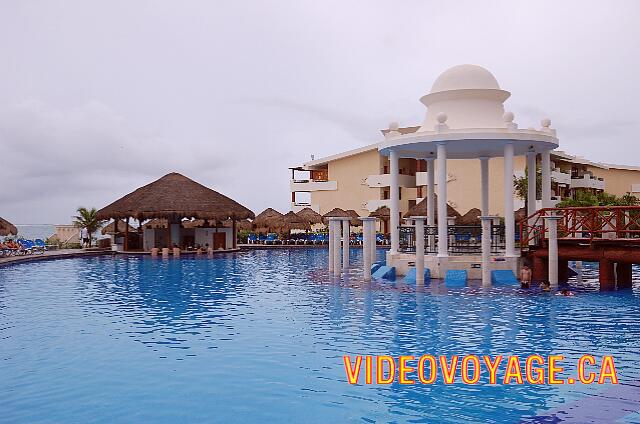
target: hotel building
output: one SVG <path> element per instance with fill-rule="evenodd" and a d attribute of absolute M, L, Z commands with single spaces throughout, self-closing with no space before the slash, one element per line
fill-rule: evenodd
<path fill-rule="evenodd" d="M 352 209 L 365 216 L 381 207 L 390 207 L 390 179 L 389 158 L 379 153 L 380 142 L 360 148 L 313 160 L 291 168 L 291 209 L 295 212 L 308 207 L 323 215 L 334 208 Z M 640 167 L 598 163 L 560 151 L 551 151 L 552 204 L 576 195 L 578 191 L 605 192 L 621 196 L 627 193 L 640 195 Z M 462 215 L 473 208 L 481 208 L 480 162 L 469 159 L 447 160 L 447 183 L 448 203 Z M 427 176 L 427 160 L 402 158 L 399 161 L 399 210 L 402 215 L 426 196 Z M 492 194 L 488 210 L 491 215 L 504 216 L 503 187 L 503 158 L 492 158 L 489 162 L 489 168 Z M 514 161 L 514 176 L 521 177 L 525 176 L 526 156 L 515 156 Z M 401 134 L 414 133 L 419 127 L 398 128 Z M 524 207 L 524 200 L 516 197 L 515 210 Z M 541 159 L 539 154 L 537 160 L 539 169 Z M 535 209 L 541 208 L 540 200 Z M 386 135 L 388 129 L 381 132 Z"/>

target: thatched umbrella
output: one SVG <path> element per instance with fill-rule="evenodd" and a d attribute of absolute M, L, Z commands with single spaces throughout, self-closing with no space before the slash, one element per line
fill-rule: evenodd
<path fill-rule="evenodd" d="M 515 218 L 515 222 L 518 223 L 523 220 L 525 220 L 528 216 L 527 209 L 524 207 L 521 208 L 514 212 Z"/>
<path fill-rule="evenodd" d="M 0 236 L 17 235 L 18 231 L 16 227 L 8 221 L 0 217 Z"/>
<path fill-rule="evenodd" d="M 163 218 L 176 221 L 185 217 L 190 218 L 217 220 L 222 221 L 228 219 L 240 220 L 255 217 L 252 211 L 231 199 L 178 173 L 170 173 L 157 180 L 138 189 L 105 207 L 98 211 L 97 219 L 127 218 L 133 217 L 139 220 L 158 218 Z"/>
<path fill-rule="evenodd" d="M 264 211 L 257 215 L 253 221 L 253 226 L 257 229 L 263 229 L 268 232 L 272 230 L 273 228 L 277 228 L 283 215 L 279 212 L 272 208 L 268 208 L 264 210 Z"/>
<path fill-rule="evenodd" d="M 390 218 L 390 210 L 388 207 L 384 206 L 380 207 L 373 212 L 370 213 L 369 216 L 385 220 Z"/>
<path fill-rule="evenodd" d="M 136 232 L 138 229 L 130 225 L 127 226 L 127 225 L 124 221 L 120 220 L 118 220 L 117 228 L 118 232 L 124 232 L 126 227 L 128 232 Z M 116 223 L 115 219 L 114 221 L 110 223 L 101 230 L 101 234 L 105 235 L 107 234 L 112 235 L 116 233 L 115 228 L 115 221 Z"/>
<path fill-rule="evenodd" d="M 327 213 L 322 216 L 323 221 L 326 225 L 329 221 L 328 217 L 329 218 L 334 217 L 338 217 L 351 218 L 350 214 L 343 210 L 339 208 L 334 208 L 334 209 Z"/>
<path fill-rule="evenodd" d="M 322 222 L 322 216 L 309 207 L 307 207 L 296 213 L 301 218 L 306 220 L 307 221 L 312 225 L 317 224 L 321 224 Z"/>
<path fill-rule="evenodd" d="M 415 205 L 406 213 L 404 215 L 405 218 L 409 218 L 413 216 L 427 216 L 427 198 L 424 198 L 423 200 Z M 454 209 L 454 208 L 447 204 L 447 217 L 452 217 L 456 218 L 456 222 L 461 216 L 460 213 Z M 436 209 L 435 222 L 438 222 L 437 209 Z M 437 196 L 434 196 L 436 203 L 437 201 Z"/>
<path fill-rule="evenodd" d="M 362 226 L 362 222 L 360 219 L 360 215 L 354 210 L 346 210 L 346 213 L 352 218 L 349 223 L 353 226 Z"/>
<path fill-rule="evenodd" d="M 482 214 L 481 210 L 477 208 L 473 208 L 459 218 L 456 222 L 456 224 L 461 225 L 472 226 L 476 226 L 481 225 L 480 217 Z"/>
<path fill-rule="evenodd" d="M 380 228 L 381 232 L 385 233 L 385 234 L 389 232 L 390 209 L 386 206 L 382 206 L 377 209 L 369 214 L 369 217 L 379 218 L 381 222 L 381 226 Z"/>
<path fill-rule="evenodd" d="M 292 211 L 291 211 L 281 217 L 279 223 L 278 227 L 281 232 L 286 233 L 290 233 L 293 229 L 304 230 L 311 230 L 311 225 L 307 220 L 300 217 Z"/>

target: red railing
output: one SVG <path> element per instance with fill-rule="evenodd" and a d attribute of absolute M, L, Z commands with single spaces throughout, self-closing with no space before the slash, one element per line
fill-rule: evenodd
<path fill-rule="evenodd" d="M 520 247 L 524 248 L 530 245 L 539 245 L 547 236 L 547 224 L 544 218 L 554 215 L 560 217 L 558 224 L 558 239 L 578 239 L 588 241 L 595 239 L 625 239 L 640 238 L 640 206 L 605 206 L 603 207 L 580 207 L 558 208 L 546 208 L 538 211 L 520 222 Z"/>

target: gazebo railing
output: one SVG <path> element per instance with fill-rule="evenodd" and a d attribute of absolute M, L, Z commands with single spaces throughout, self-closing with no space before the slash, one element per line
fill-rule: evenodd
<path fill-rule="evenodd" d="M 453 255 L 474 254 L 481 254 L 481 244 L 482 226 L 453 225 L 448 227 L 448 252 Z M 415 253 L 415 228 L 412 226 L 399 226 L 400 242 L 399 251 L 405 253 Z M 505 246 L 505 230 L 504 225 L 491 225 L 491 252 L 497 254 L 504 250 Z M 429 254 L 438 252 L 438 230 L 437 226 L 425 226 L 425 253 Z"/>

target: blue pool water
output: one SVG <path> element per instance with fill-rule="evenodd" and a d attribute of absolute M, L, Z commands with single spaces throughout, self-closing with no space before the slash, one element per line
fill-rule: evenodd
<path fill-rule="evenodd" d="M 413 423 L 556 422 L 559 416 L 584 422 L 585 409 L 620 422 L 640 422 L 638 407 L 640 387 L 640 286 L 621 292 L 599 293 L 592 269 L 586 268 L 583 284 L 573 283 L 578 295 L 568 298 L 501 287 L 486 292 L 474 287 L 448 290 L 437 283 L 420 290 L 400 282 L 364 284 L 358 277 L 357 266 L 347 281 L 330 278 L 325 270 L 327 253 L 319 248 L 245 252 L 208 258 L 159 259 L 131 257 L 101 257 L 48 261 L 0 268 L 0 422 L 88 423 L 93 422 L 304 422 L 409 422 Z M 510 386 L 481 384 L 360 386 L 347 385 L 342 359 L 343 354 L 428 355 L 562 354 L 573 360 L 583 353 L 614 355 L 621 385 Z M 360 250 L 352 250 L 353 263 L 361 262 Z M 598 417 L 585 421 L 604 422 Z"/>

